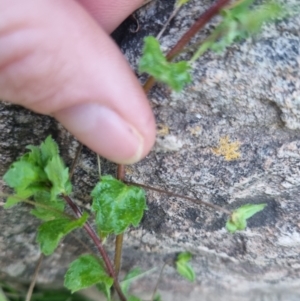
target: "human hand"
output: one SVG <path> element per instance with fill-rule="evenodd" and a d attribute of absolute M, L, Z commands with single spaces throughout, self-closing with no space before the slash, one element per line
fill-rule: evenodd
<path fill-rule="evenodd" d="M 142 4 L 143 0 L 19 0 L 0 0 L 0 99 L 21 105 L 36 112 L 53 116 L 60 122 L 78 139 L 94 151 L 114 162 L 127 164 L 136 162 L 149 153 L 155 139 L 155 121 L 145 95 L 129 66 L 109 35 L 128 15 Z"/>

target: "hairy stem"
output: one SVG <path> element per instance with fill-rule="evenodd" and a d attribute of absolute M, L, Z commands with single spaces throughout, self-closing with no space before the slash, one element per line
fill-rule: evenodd
<path fill-rule="evenodd" d="M 114 287 L 121 301 L 127 301 L 127 300 L 122 291 L 119 283 L 115 273 L 111 262 L 102 244 L 102 242 L 91 226 L 87 221 L 84 225 L 84 228 L 88 234 L 95 244 L 105 264 L 107 272 L 108 272 L 109 276 L 113 278 L 114 280 Z M 65 200 L 74 212 L 79 219 L 82 215 L 81 211 L 79 208 L 68 195 L 63 195 L 64 200 Z"/>
<path fill-rule="evenodd" d="M 230 211 L 217 205 L 212 204 L 201 200 L 186 196 L 178 194 L 164 190 L 141 184 L 133 182 L 125 182 L 125 183 L 138 186 L 143 188 L 155 191 L 161 193 L 167 194 L 171 196 L 180 198 L 188 200 L 196 204 L 198 204 L 206 206 L 222 212 L 229 215 L 232 213 Z"/>
<path fill-rule="evenodd" d="M 121 268 L 122 250 L 123 244 L 123 233 L 120 234 L 116 236 L 115 247 L 115 251 L 114 264 L 116 276 L 117 278 L 120 270 Z M 124 181 L 125 175 L 125 166 L 121 164 L 119 164 L 117 168 L 117 179 L 121 181 Z"/>

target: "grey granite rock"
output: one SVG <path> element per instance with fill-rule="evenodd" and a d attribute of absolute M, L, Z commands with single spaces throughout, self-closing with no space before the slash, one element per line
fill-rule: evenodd
<path fill-rule="evenodd" d="M 162 85 L 157 85 L 149 96 L 158 125 L 158 135 L 156 147 L 143 161 L 127 168 L 127 180 L 145 184 L 206 201 L 230 209 L 249 203 L 268 203 L 266 209 L 249 220 L 247 229 L 233 235 L 227 233 L 224 228 L 226 216 L 200 204 L 148 190 L 147 199 L 149 209 L 146 213 L 140 228 L 131 230 L 125 235 L 124 272 L 137 265 L 145 268 L 158 267 L 157 271 L 138 283 L 134 288 L 137 293 L 149 299 L 149 293 L 154 287 L 161 265 L 167 263 L 159 288 L 164 300 L 220 300 L 259 301 L 300 300 L 300 224 L 299 220 L 300 164 L 300 18 L 294 17 L 265 27 L 263 34 L 231 47 L 222 56 L 208 52 L 194 66 L 193 83 L 180 94 L 173 93 Z M 22 108 L 0 103 L 0 172 L 2 176 L 13 159 L 24 152 L 24 147 L 29 144 L 38 144 L 51 133 L 60 145 L 65 162 L 70 165 L 75 154 L 78 143 L 65 130 L 49 117 L 38 116 Z M 19 206 L 14 210 L 5 211 L 0 207 L 1 230 L 0 235 L 0 257 L 1 275 L 25 281 L 32 275 L 39 253 L 35 240 L 35 232 L 38 222 L 28 214 L 29 207 Z M 124 53 L 135 69 L 140 55 L 143 36 L 157 34 L 172 10 L 173 1 L 158 1 L 154 0 L 136 14 L 142 29 L 137 33 L 128 32 L 122 38 L 121 45 Z M 39 279 L 40 283 L 61 283 L 63 274 L 69 262 L 86 249 L 71 235 L 65 239 L 54 255 L 46 259 L 43 263 Z M 97 164 L 95 154 L 84 148 L 74 176 L 74 196 L 79 203 L 88 209 L 90 199 L 89 194 L 97 179 Z M 191 24 L 196 17 L 213 2 L 192 0 L 182 9 L 161 40 L 164 51 L 169 49 Z M 175 273 L 171 263 L 177 253 L 183 251 L 189 251 L 194 254 L 192 263 L 197 275 L 197 281 L 192 285 L 184 281 Z M 230 161 L 220 149 L 220 141 L 233 148 L 240 157 Z M 115 165 L 102 160 L 102 168 L 105 173 L 115 174 Z M 212 27 L 208 25 L 198 36 L 203 38 Z M 106 247 L 112 252 L 113 244 L 109 240 Z M 82 232 L 78 231 L 75 237 L 82 237 Z M 83 237 L 84 242 L 92 247 L 87 239 Z"/>

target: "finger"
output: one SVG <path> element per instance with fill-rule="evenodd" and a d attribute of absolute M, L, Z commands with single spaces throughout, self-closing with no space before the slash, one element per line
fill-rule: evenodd
<path fill-rule="evenodd" d="M 27 0 L 25 7 L 22 0 L 11 2 L 0 0 L 0 8 L 2 15 L 0 22 L 0 98 L 11 101 L 43 114 L 50 114 L 54 116 L 73 134 L 83 143 L 96 152 L 117 163 L 132 163 L 138 161 L 148 153 L 154 143 L 155 131 L 154 119 L 147 100 L 138 82 L 127 63 L 113 42 L 88 14 L 75 1 Z"/>
<path fill-rule="evenodd" d="M 140 7 L 143 4 L 144 0 L 76 0 L 99 22 L 106 32 L 110 33 L 125 19 L 134 11 Z"/>

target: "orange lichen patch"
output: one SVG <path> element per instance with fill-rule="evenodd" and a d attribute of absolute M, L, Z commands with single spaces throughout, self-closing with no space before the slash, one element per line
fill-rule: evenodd
<path fill-rule="evenodd" d="M 241 155 L 239 151 L 240 145 L 240 141 L 230 142 L 229 137 L 230 136 L 220 137 L 219 145 L 217 148 L 213 148 L 212 150 L 215 154 L 219 156 L 222 155 L 225 159 L 226 161 L 230 161 L 238 159 Z"/>
<path fill-rule="evenodd" d="M 169 127 L 166 125 L 162 124 L 158 124 L 157 127 L 157 135 L 160 136 L 165 136 L 169 134 Z"/>
<path fill-rule="evenodd" d="M 130 166 L 125 166 L 125 168 L 126 174 L 131 175 L 134 173 L 134 169 Z"/>
<path fill-rule="evenodd" d="M 197 137 L 198 136 L 199 136 L 202 131 L 202 128 L 199 126 L 194 127 L 188 128 L 188 129 L 191 134 L 192 135 Z"/>

